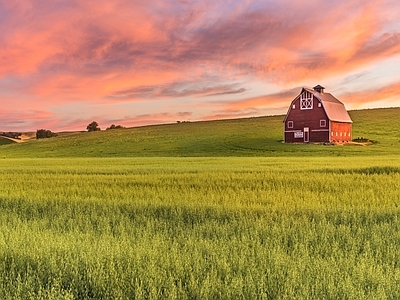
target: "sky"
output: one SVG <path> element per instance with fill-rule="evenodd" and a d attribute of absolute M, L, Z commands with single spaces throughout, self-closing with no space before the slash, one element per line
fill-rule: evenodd
<path fill-rule="evenodd" d="M 151 0 L 0 0 L 0 131 L 33 131 L 39 129 L 58 131 L 86 130 L 88 124 L 95 120 L 103 130 L 113 124 L 127 127 L 183 121 L 195 121 L 285 114 L 291 101 L 299 94 L 303 86 L 312 87 L 319 84 L 345 104 L 347 110 L 400 106 L 400 6 L 397 0 L 261 0 L 214 1 L 172 0 L 155 1 Z"/>

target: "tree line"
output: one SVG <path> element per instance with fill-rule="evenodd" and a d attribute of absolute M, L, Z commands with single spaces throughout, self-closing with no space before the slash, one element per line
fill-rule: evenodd
<path fill-rule="evenodd" d="M 42 129 L 38 129 L 36 132 L 36 139 L 49 138 L 57 136 L 58 135 L 50 130 Z M 93 121 L 87 125 L 86 130 L 89 132 L 100 131 L 101 129 L 96 121 Z M 121 125 L 117 125 L 113 124 L 109 126 L 111 127 L 107 127 L 106 130 L 120 129 L 124 129 L 125 127 Z"/>
<path fill-rule="evenodd" d="M 92 121 L 86 128 L 88 132 L 96 131 L 100 131 L 101 129 L 96 121 Z M 124 129 L 125 127 L 121 125 L 117 125 L 113 124 L 111 126 L 106 128 L 106 130 L 119 129 Z"/>

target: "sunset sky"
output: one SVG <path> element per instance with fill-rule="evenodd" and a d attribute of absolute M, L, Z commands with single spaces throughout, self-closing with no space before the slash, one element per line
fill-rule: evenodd
<path fill-rule="evenodd" d="M 32 131 L 43 128 L 54 131 L 73 130 L 85 130 L 87 125 L 95 119 L 103 130 L 112 124 L 119 124 L 127 127 L 163 123 L 285 114 L 290 103 L 304 85 L 310 87 L 320 84 L 344 103 L 347 109 L 355 109 L 400 106 L 400 6 L 398 0 L 353 0 L 255 1 L 249 0 L 221 1 L 167 0 L 163 1 L 141 0 L 0 0 L 0 131 Z"/>

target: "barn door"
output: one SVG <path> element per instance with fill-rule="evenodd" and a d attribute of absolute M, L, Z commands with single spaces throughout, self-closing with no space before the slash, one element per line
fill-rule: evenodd
<path fill-rule="evenodd" d="M 309 127 L 304 127 L 304 142 L 307 143 L 309 142 Z"/>

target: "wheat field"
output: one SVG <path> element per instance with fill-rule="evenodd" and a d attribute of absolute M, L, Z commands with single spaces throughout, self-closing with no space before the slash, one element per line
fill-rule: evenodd
<path fill-rule="evenodd" d="M 319 299 L 400 299 L 400 250 L 400 159 L 395 156 L 380 157 L 290 158 L 100 158 L 12 159 L 0 160 L 0 297 L 4 299 Z"/>

